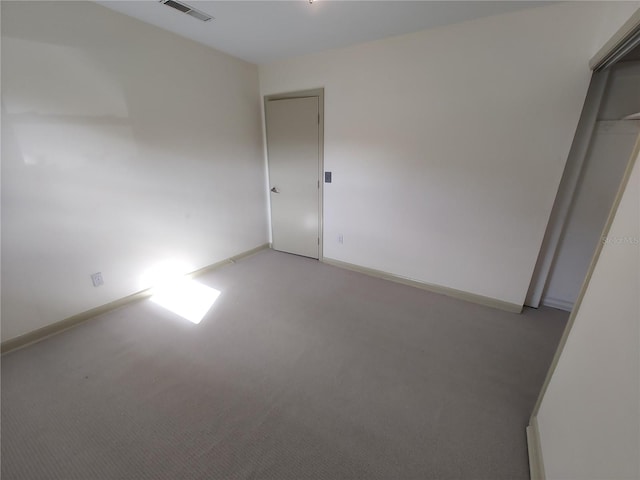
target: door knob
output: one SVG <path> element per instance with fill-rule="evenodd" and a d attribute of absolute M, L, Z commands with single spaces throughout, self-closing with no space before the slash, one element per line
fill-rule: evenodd
<path fill-rule="evenodd" d="M 277 187 L 273 187 L 272 189 L 271 187 L 271 192 L 276 193 L 280 193 L 279 189 Z"/>

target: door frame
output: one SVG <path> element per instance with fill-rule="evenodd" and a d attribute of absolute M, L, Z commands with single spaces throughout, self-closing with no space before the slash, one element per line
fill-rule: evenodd
<path fill-rule="evenodd" d="M 572 329 L 587 289 L 603 248 L 605 242 L 599 242 L 594 253 L 588 270 L 580 291 L 563 332 L 532 411 L 526 431 L 531 479 L 545 479 L 545 474 L 544 461 L 543 461 L 537 417 L 539 413 L 549 385 L 558 365 Z M 590 61 L 589 65 L 593 71 L 600 72 L 608 59 L 614 57 L 616 53 L 632 35 L 636 34 L 640 35 L 640 10 L 639 8 Z M 639 135 L 620 184 L 606 223 L 602 233 L 602 238 L 606 238 L 609 232 L 634 166 L 640 155 L 640 135 Z M 614 64 L 605 66 L 608 68 Z"/>
<path fill-rule="evenodd" d="M 267 195 L 269 199 L 269 228 L 270 238 L 273 238 L 271 215 L 272 210 L 271 197 L 268 192 L 270 184 L 269 162 L 267 140 L 267 131 L 268 127 L 266 114 L 268 101 L 275 100 L 316 97 L 318 98 L 319 125 L 318 136 L 319 149 L 318 154 L 318 229 L 318 261 L 323 262 L 323 230 L 324 220 L 323 216 L 324 162 L 324 86 L 319 88 L 296 91 L 274 94 L 264 95 L 263 100 L 263 116 L 265 140 L 265 157 L 267 161 L 266 175 L 267 179 Z"/>
<path fill-rule="evenodd" d="M 526 296 L 524 305 L 537 308 L 544 303 L 545 291 L 558 250 L 559 244 L 564 233 L 584 163 L 590 147 L 599 109 L 608 85 L 610 69 L 618 60 L 632 48 L 640 43 L 640 8 L 634 13 L 606 43 L 589 62 L 589 66 L 593 72 L 583 108 L 558 190 Z M 576 301 L 572 310 L 578 305 Z"/>

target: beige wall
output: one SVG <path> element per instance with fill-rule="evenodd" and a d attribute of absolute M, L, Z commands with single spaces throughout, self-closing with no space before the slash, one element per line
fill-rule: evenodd
<path fill-rule="evenodd" d="M 88 2 L 2 2 L 2 341 L 147 288 L 143 273 L 164 261 L 177 261 L 186 269 L 197 269 L 267 242 L 265 179 L 262 152 L 257 67 Z M 105 285 L 94 289 L 88 276 L 97 270 L 103 273 Z"/>
<path fill-rule="evenodd" d="M 324 188 L 324 255 L 330 258 L 519 305 L 523 303 L 589 82 L 588 60 L 632 11 L 629 4 L 570 2 L 477 20 L 294 59 L 259 67 L 262 95 L 324 86 L 325 90 L 325 170 L 334 171 L 333 183 Z M 343 245 L 336 240 L 342 234 Z"/>

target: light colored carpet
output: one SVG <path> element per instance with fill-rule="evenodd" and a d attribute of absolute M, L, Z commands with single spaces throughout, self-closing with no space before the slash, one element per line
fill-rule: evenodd
<path fill-rule="evenodd" d="M 188 323 L 148 301 L 128 305 L 44 341 L 2 357 L 2 420 L 1 479 L 511 479 L 529 478 L 524 429 L 567 317 L 565 312 L 544 308 L 511 314 L 336 268 L 316 261 L 272 251 L 266 251 L 198 278 L 223 293 L 200 325 Z"/>

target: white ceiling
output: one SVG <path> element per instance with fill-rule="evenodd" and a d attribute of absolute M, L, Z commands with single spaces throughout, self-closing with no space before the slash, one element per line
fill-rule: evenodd
<path fill-rule="evenodd" d="M 153 0 L 97 0 L 101 5 L 199 42 L 253 63 L 262 64 L 304 54 L 341 47 L 382 38 L 537 6 L 549 2 L 521 1 L 411 1 L 391 0 L 360 1 L 314 0 L 313 5 L 306 0 L 217 1 L 187 0 L 183 2 L 212 16 L 214 20 L 205 23 Z"/>

